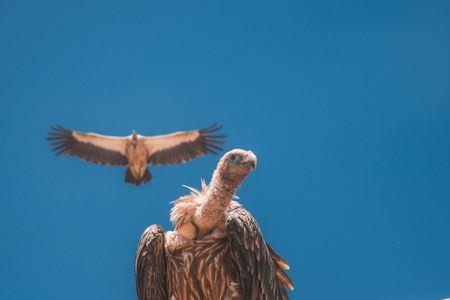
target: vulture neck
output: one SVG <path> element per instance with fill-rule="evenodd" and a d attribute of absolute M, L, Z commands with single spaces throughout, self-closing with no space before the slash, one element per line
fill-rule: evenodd
<path fill-rule="evenodd" d="M 208 225 L 212 226 L 223 217 L 225 211 L 228 206 L 229 202 L 235 197 L 235 193 L 241 183 L 243 179 L 231 179 L 225 178 L 216 170 L 214 173 L 208 188 L 207 192 L 201 205 L 201 210 L 200 210 L 202 218 Z"/>

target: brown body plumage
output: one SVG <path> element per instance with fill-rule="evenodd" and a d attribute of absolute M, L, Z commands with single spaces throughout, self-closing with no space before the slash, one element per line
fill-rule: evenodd
<path fill-rule="evenodd" d="M 203 181 L 201 191 L 190 188 L 192 193 L 175 201 L 171 214 L 171 219 L 175 226 L 174 231 L 165 233 L 159 225 L 151 225 L 141 237 L 136 257 L 135 268 L 137 292 L 141 300 L 166 299 L 174 300 L 207 299 L 215 300 L 236 299 L 265 300 L 288 299 L 286 288 L 293 289 L 293 284 L 284 271 L 288 269 L 288 265 L 264 240 L 255 219 L 237 202 L 233 200 L 237 189 L 245 178 L 256 166 L 256 156 L 250 151 L 235 149 L 225 154 L 220 161 L 208 187 Z"/>
<path fill-rule="evenodd" d="M 125 182 L 137 185 L 148 182 L 153 178 L 147 167 L 148 164 L 157 165 L 165 165 L 183 163 L 207 153 L 215 153 L 223 149 L 218 146 L 223 143 L 224 135 L 213 134 L 222 127 L 213 125 L 205 129 L 181 132 L 176 132 L 171 134 L 147 137 L 140 135 L 133 131 L 131 135 L 124 137 L 105 136 L 93 133 L 84 133 L 66 129 L 60 126 L 52 127 L 47 138 L 51 143 L 50 145 L 57 155 L 66 155 L 77 156 L 89 162 L 111 166 L 128 166 L 125 175 Z"/>

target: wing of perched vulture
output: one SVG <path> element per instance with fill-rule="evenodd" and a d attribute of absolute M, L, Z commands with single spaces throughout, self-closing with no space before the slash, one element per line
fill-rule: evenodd
<path fill-rule="evenodd" d="M 89 162 L 105 165 L 115 166 L 116 165 L 128 165 L 128 160 L 126 156 L 126 147 L 129 137 L 118 137 L 101 135 L 93 133 L 83 133 L 66 129 L 60 126 L 53 126 L 48 134 L 47 140 L 50 141 L 50 146 L 56 155 L 64 155 L 77 156 Z"/>
<path fill-rule="evenodd" d="M 289 299 L 285 288 L 293 289 L 293 285 L 289 277 L 284 273 L 283 268 L 288 269 L 287 264 L 265 243 L 258 225 L 256 221 L 248 211 L 241 207 L 237 207 L 229 212 L 226 217 L 225 223 L 229 232 L 230 240 L 230 244 L 236 263 L 240 271 L 240 282 L 242 286 L 243 298 L 251 300 L 271 300 L 276 299 L 285 300 Z"/>
<path fill-rule="evenodd" d="M 219 145 L 224 143 L 220 140 L 226 137 L 226 135 L 221 135 L 213 134 L 222 128 L 221 126 L 213 125 L 205 129 L 182 132 L 176 132 L 171 134 L 148 137 L 140 137 L 145 139 L 145 144 L 147 147 L 149 155 L 148 159 L 148 163 L 155 165 L 163 165 L 183 163 L 205 154 L 210 153 L 216 154 L 217 151 L 221 151 L 222 149 Z"/>
<path fill-rule="evenodd" d="M 135 277 L 137 293 L 140 300 L 156 300 L 167 299 L 167 272 L 165 251 L 164 244 L 164 233 L 162 228 L 158 225 L 152 225 L 145 230 L 141 237 L 138 248 L 135 260 Z"/>

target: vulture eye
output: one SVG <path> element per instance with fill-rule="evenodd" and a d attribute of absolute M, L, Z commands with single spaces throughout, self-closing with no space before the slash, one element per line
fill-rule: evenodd
<path fill-rule="evenodd" d="M 234 154 L 230 155 L 230 159 L 231 161 L 235 161 L 236 160 L 236 156 L 237 155 Z"/>

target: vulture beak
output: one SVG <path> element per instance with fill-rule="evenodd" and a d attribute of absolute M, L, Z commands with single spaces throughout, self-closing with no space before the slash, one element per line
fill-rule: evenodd
<path fill-rule="evenodd" d="M 255 154 L 251 151 L 248 151 L 243 160 L 241 163 L 241 164 L 245 165 L 251 170 L 252 170 L 256 169 L 257 163 L 257 158 Z"/>

